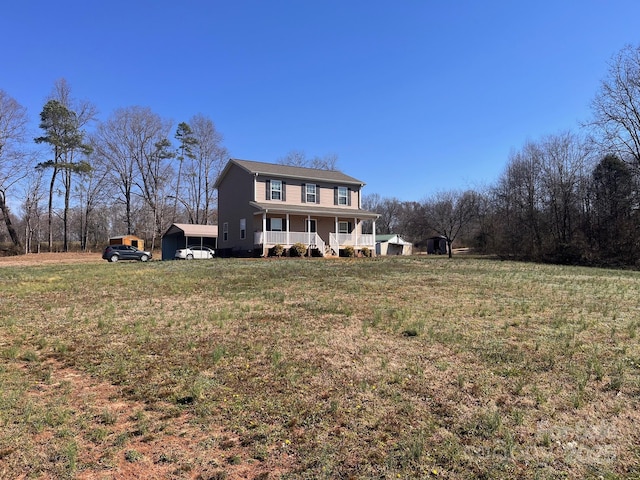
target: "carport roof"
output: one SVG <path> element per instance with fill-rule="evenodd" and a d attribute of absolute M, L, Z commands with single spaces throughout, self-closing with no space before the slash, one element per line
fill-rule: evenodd
<path fill-rule="evenodd" d="M 183 224 L 181 223 L 175 223 L 165 232 L 165 236 L 181 232 L 188 237 L 218 237 L 218 225 Z"/>

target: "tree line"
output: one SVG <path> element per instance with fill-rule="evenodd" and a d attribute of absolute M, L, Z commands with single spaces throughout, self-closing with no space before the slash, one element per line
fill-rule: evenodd
<path fill-rule="evenodd" d="M 176 125 L 147 108 L 135 106 L 116 109 L 105 121 L 97 121 L 97 110 L 90 102 L 73 99 L 68 82 L 59 80 L 40 114 L 39 135 L 28 138 L 26 109 L 0 89 L 0 219 L 5 228 L 0 229 L 0 243 L 11 245 L 18 253 L 69 248 L 70 241 L 78 243 L 82 249 L 95 248 L 117 233 L 136 233 L 149 241 L 152 249 L 168 226 L 175 222 L 211 224 L 217 223 L 215 181 L 229 157 L 213 121 L 202 114 Z M 612 58 L 606 75 L 591 103 L 592 118 L 580 126 L 578 132 L 566 131 L 528 141 L 510 154 L 503 171 L 493 184 L 479 189 L 437 191 L 420 201 L 404 201 L 374 193 L 365 197 L 363 207 L 381 214 L 376 223 L 376 232 L 401 234 L 420 248 L 433 235 L 445 239 L 449 255 L 456 244 L 471 247 L 478 251 L 512 258 L 571 263 L 639 265 L 640 255 L 640 47 L 626 46 Z M 337 155 L 308 159 L 303 152 L 292 151 L 279 163 L 337 169 Z"/>
<path fill-rule="evenodd" d="M 97 121 L 97 109 L 90 102 L 73 99 L 69 84 L 64 79 L 57 81 L 40 114 L 39 135 L 29 139 L 27 112 L 16 100 L 0 89 L 0 215 L 5 228 L 0 230 L 0 243 L 9 244 L 16 253 L 59 250 L 68 251 L 71 242 L 77 243 L 84 250 L 101 246 L 111 235 L 135 233 L 150 241 L 150 248 L 154 248 L 163 232 L 174 222 L 212 224 L 217 223 L 217 198 L 213 185 L 229 156 L 220 133 L 211 119 L 200 113 L 176 125 L 146 107 L 133 106 L 116 109 L 103 121 Z M 19 213 L 10 211 L 10 204 L 18 207 Z M 40 150 L 32 149 L 32 145 L 41 146 Z"/>
<path fill-rule="evenodd" d="M 438 236 L 446 239 L 449 256 L 455 243 L 473 248 L 477 251 L 510 258 L 578 264 L 632 266 L 640 266 L 640 47 L 626 46 L 610 61 L 608 73 L 591 103 L 592 118 L 580 126 L 579 132 L 567 131 L 545 136 L 535 141 L 528 141 L 520 148 L 511 153 L 503 171 L 493 184 L 479 189 L 440 191 L 420 201 L 404 201 L 375 194 L 365 197 L 365 207 L 381 214 L 375 226 L 378 233 L 399 233 L 419 247 L 430 237 Z"/>

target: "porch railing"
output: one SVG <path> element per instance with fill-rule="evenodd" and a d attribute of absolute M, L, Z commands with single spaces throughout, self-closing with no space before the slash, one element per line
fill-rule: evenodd
<path fill-rule="evenodd" d="M 301 243 L 318 249 L 323 255 L 325 252 L 325 243 L 317 233 L 313 232 L 290 232 L 269 231 L 265 232 L 255 232 L 254 243 L 257 245 L 271 245 L 271 246 L 279 244 L 288 247 L 297 243 Z"/>
<path fill-rule="evenodd" d="M 330 233 L 330 247 L 337 252 L 336 247 L 338 248 L 349 245 L 355 248 L 367 247 L 371 249 L 375 248 L 375 238 L 373 234 L 357 234 L 353 233 L 349 234 L 334 233 Z"/>
<path fill-rule="evenodd" d="M 289 247 L 296 243 L 301 243 L 305 245 L 310 245 L 314 248 L 317 248 L 324 256 L 325 250 L 325 243 L 321 237 L 315 232 L 291 232 L 267 231 L 265 232 L 256 232 L 254 236 L 254 242 L 256 245 L 273 246 L 279 244 L 285 247 Z M 373 234 L 342 234 L 330 233 L 329 246 L 334 254 L 338 254 L 340 248 L 348 245 L 357 248 L 366 247 L 370 249 L 375 249 L 375 238 Z"/>

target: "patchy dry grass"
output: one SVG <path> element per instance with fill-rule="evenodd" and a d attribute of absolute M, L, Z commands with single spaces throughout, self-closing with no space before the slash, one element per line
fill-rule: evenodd
<path fill-rule="evenodd" d="M 211 262 L 92 263 L 0 267 L 0 477 L 40 478 L 308 478 L 636 478 L 640 476 L 640 349 L 638 345 L 640 273 L 514 263 L 467 258 L 452 259 L 414 257 L 377 259 L 219 260 Z"/>

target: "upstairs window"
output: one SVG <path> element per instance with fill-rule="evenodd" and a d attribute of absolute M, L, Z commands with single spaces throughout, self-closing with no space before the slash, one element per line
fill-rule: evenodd
<path fill-rule="evenodd" d="M 307 203 L 319 203 L 318 188 L 316 184 L 307 184 L 303 187 L 305 191 L 304 200 Z"/>
<path fill-rule="evenodd" d="M 351 204 L 350 197 L 350 192 L 349 188 L 345 187 L 336 187 L 335 192 L 334 200 L 334 204 L 344 206 L 348 206 Z"/>
<path fill-rule="evenodd" d="M 284 200 L 283 189 L 283 182 L 280 180 L 271 180 L 268 184 L 268 193 L 267 197 L 271 200 Z"/>

